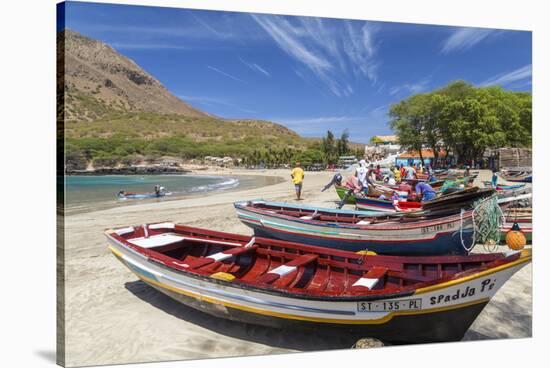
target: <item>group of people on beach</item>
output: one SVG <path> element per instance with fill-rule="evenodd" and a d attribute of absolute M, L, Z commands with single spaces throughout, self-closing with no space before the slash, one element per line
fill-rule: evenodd
<path fill-rule="evenodd" d="M 429 183 L 436 180 L 432 170 L 429 165 L 424 166 L 415 164 L 409 165 L 392 166 L 387 172 L 382 172 L 380 165 L 374 166 L 371 162 L 368 166 L 365 160 L 361 160 L 353 175 L 348 178 L 343 182 L 343 175 L 338 171 L 333 177 L 330 182 L 323 187 L 321 191 L 325 191 L 332 186 L 342 186 L 349 189 L 339 205 L 339 209 L 346 203 L 347 199 L 350 195 L 360 193 L 367 196 L 369 192 L 369 186 L 373 187 L 379 181 L 394 187 L 392 198 L 383 198 L 388 199 L 399 200 L 400 196 L 399 192 L 406 192 L 409 198 L 416 198 L 422 201 L 428 201 L 436 197 L 436 192 Z M 291 177 L 295 188 L 297 200 L 301 200 L 302 185 L 305 175 L 300 163 L 301 162 L 297 162 L 291 173 Z M 419 176 L 427 174 L 427 180 L 423 181 L 418 181 Z"/>

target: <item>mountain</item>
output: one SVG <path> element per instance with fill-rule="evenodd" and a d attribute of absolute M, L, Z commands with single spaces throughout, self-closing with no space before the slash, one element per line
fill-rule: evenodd
<path fill-rule="evenodd" d="M 148 158 L 168 156 L 190 159 L 212 156 L 254 157 L 258 160 L 278 154 L 287 156 L 310 147 L 312 143 L 286 127 L 272 122 L 251 119 L 233 120 L 224 119 L 199 110 L 171 94 L 160 82 L 131 60 L 115 51 L 112 47 L 71 30 L 65 30 L 58 33 L 58 73 L 57 77 L 58 105 L 59 137 L 64 140 L 66 163 L 72 161 L 71 167 L 81 169 L 91 164 L 95 166 L 105 162 L 115 165 L 138 161 Z"/>
<path fill-rule="evenodd" d="M 159 81 L 149 74 L 130 59 L 122 55 L 106 44 L 67 29 L 58 34 L 58 63 L 64 67 L 65 121 L 93 121 L 103 117 L 113 112 L 139 111 L 166 114 L 177 114 L 191 117 L 204 118 L 211 116 L 195 108 L 170 93 Z"/>

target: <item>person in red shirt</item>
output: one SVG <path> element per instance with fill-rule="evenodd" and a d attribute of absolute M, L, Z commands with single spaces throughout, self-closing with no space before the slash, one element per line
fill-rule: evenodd
<path fill-rule="evenodd" d="M 381 179 L 382 181 L 382 177 L 380 165 L 377 165 L 375 170 L 375 174 L 376 180 L 380 181 Z"/>

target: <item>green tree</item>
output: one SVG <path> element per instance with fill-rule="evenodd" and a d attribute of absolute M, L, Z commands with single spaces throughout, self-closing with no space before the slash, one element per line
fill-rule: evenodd
<path fill-rule="evenodd" d="M 323 138 L 322 142 L 321 149 L 324 155 L 326 162 L 331 163 L 335 163 L 337 159 L 337 148 L 334 136 L 334 134 L 329 130 L 327 133 L 326 137 Z"/>
<path fill-rule="evenodd" d="M 414 95 L 390 107 L 390 125 L 398 136 L 400 144 L 406 149 L 418 151 L 422 160 L 421 148 L 426 146 L 432 149 L 437 160 L 439 151 L 445 148 L 447 155 L 450 150 L 458 160 L 464 162 L 480 159 L 487 148 L 492 148 L 505 145 L 514 147 L 531 145 L 531 94 L 507 91 L 500 87 L 489 87 L 477 88 L 463 81 L 456 81 L 434 92 Z"/>
<path fill-rule="evenodd" d="M 397 134 L 399 142 L 405 149 L 418 152 L 423 165 L 424 165 L 424 158 L 422 152 L 423 145 L 426 141 L 426 130 L 429 125 L 431 106 L 430 95 L 426 94 L 418 94 L 391 106 L 389 113 L 391 119 L 390 126 Z"/>
<path fill-rule="evenodd" d="M 348 154 L 350 150 L 349 147 L 349 132 L 346 128 L 342 133 L 340 138 L 338 141 L 338 154 L 339 156 Z"/>

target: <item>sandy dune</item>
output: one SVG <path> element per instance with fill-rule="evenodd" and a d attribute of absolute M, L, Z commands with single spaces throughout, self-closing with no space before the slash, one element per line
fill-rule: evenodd
<path fill-rule="evenodd" d="M 282 176 L 285 182 L 265 187 L 238 191 L 213 193 L 202 198 L 192 198 L 119 207 L 106 210 L 67 216 L 66 221 L 65 250 L 66 312 L 66 362 L 67 366 L 128 363 L 151 361 L 253 355 L 346 348 L 354 344 L 344 336 L 321 336 L 317 334 L 282 331 L 218 319 L 179 304 L 140 281 L 108 253 L 103 232 L 106 228 L 169 220 L 195 226 L 249 234 L 250 230 L 236 219 L 232 203 L 237 200 L 259 198 L 294 201 L 288 169 L 256 174 Z M 498 293 L 468 331 L 465 340 L 531 337 L 531 265 L 516 274 Z M 303 203 L 333 207 L 337 198 L 333 188 L 321 194 L 320 189 L 333 175 L 327 172 L 313 173 L 307 172 L 304 184 Z M 252 174 L 247 172 L 232 171 L 231 175 Z"/>

